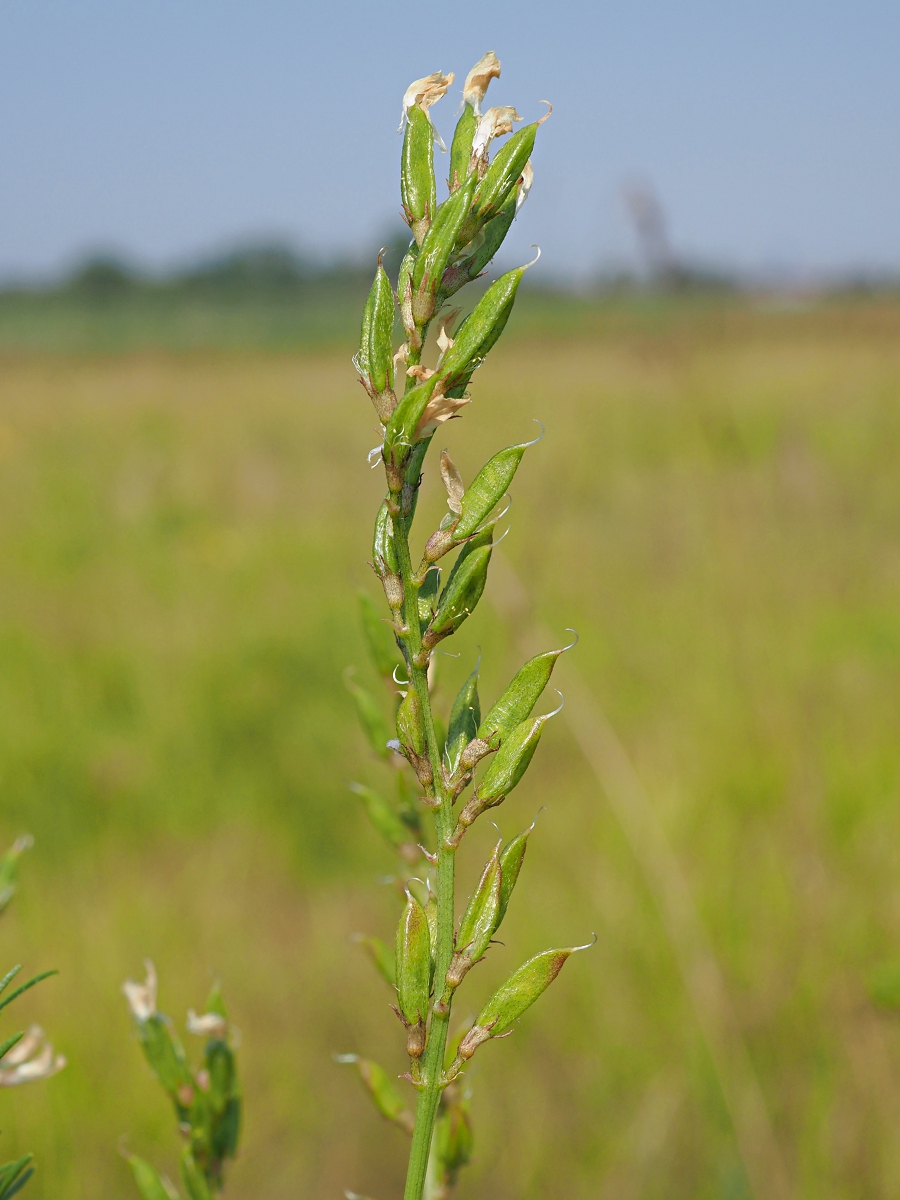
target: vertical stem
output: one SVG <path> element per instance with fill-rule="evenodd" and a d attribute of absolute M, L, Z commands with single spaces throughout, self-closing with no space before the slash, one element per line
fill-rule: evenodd
<path fill-rule="evenodd" d="M 452 798 L 443 783 L 442 752 L 437 740 L 429 695 L 426 668 L 414 665 L 421 649 L 421 635 L 418 612 L 418 588 L 414 582 L 407 532 L 400 510 L 399 496 L 391 496 L 397 515 L 392 515 L 395 549 L 404 591 L 404 621 L 406 632 L 403 637 L 407 652 L 412 684 L 420 701 L 429 758 L 433 774 L 432 795 L 441 802 L 435 813 L 437 844 L 437 944 L 434 949 L 436 991 L 440 992 L 453 952 L 455 850 L 445 845 L 453 827 Z M 432 1012 L 425 1051 L 420 1064 L 421 1079 L 404 1196 L 404 1200 L 421 1200 L 426 1177 L 433 1130 L 441 1093 L 441 1075 L 445 1052 L 450 1014 L 448 1004 L 446 1012 Z"/>

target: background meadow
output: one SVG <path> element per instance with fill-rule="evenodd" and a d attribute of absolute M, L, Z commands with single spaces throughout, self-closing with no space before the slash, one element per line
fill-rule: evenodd
<path fill-rule="evenodd" d="M 161 975 L 160 1006 L 180 1022 L 219 977 L 241 1038 L 247 1125 L 226 1194 L 233 1200 L 324 1200 L 350 1188 L 385 1200 L 401 1186 L 404 1135 L 382 1123 L 335 1052 L 360 1050 L 405 1069 L 388 994 L 349 935 L 387 933 L 397 912 L 392 859 L 369 829 L 349 781 L 378 782 L 340 676 L 350 663 L 373 685 L 356 625 L 355 589 L 377 587 L 365 564 L 381 479 L 365 466 L 375 420 L 350 364 L 356 296 L 352 290 L 313 328 L 289 306 L 149 308 L 114 295 L 77 303 L 0 305 L 0 833 L 34 833 L 18 896 L 0 927 L 4 962 L 61 969 L 6 1020 L 40 1019 L 70 1064 L 52 1081 L 0 1095 L 4 1154 L 34 1148 L 40 1168 L 27 1193 L 35 1200 L 131 1196 L 120 1140 L 175 1174 L 173 1118 L 134 1041 L 120 984 L 152 956 Z M 462 441 L 452 425 L 444 438 L 467 479 L 510 436 L 530 438 L 536 416 L 548 430 L 518 472 L 504 552 L 560 646 L 573 626 L 582 639 L 553 677 L 564 694 L 576 671 L 621 738 L 689 882 L 797 1198 L 893 1197 L 900 1186 L 900 1030 L 889 1003 L 900 950 L 900 674 L 900 304 L 888 295 L 785 303 L 728 295 L 628 295 L 591 303 L 538 294 L 527 286 L 506 338 L 476 379 Z M 685 987 L 660 900 L 562 714 L 550 727 L 528 778 L 499 813 L 507 835 L 541 814 L 503 940 L 465 986 L 471 1006 L 528 953 L 599 936 L 509 1040 L 481 1052 L 472 1073 L 477 1146 L 459 1197 L 676 1200 L 749 1197 L 748 1174 L 696 1003 Z M 484 603 L 439 667 L 444 702 L 485 646 L 483 697 L 490 701 L 518 664 L 525 628 Z M 429 478 L 422 505 L 437 519 L 441 499 Z M 498 570 L 492 585 L 502 611 L 510 573 Z"/>

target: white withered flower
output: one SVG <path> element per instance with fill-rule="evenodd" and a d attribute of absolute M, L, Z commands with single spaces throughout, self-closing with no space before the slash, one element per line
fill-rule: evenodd
<path fill-rule="evenodd" d="M 406 91 L 403 98 L 401 128 L 411 108 L 416 104 L 430 118 L 429 109 L 445 95 L 455 76 L 452 72 L 448 75 L 444 75 L 441 71 L 437 71 L 413 82 Z"/>
<path fill-rule="evenodd" d="M 432 397 L 424 411 L 415 430 L 414 441 L 419 442 L 436 430 L 439 425 L 457 416 L 460 409 L 471 402 L 469 397 L 451 398 L 439 393 Z"/>
<path fill-rule="evenodd" d="M 43 1030 L 37 1025 L 33 1025 L 24 1036 L 4 1057 L 0 1065 L 0 1086 L 9 1087 L 52 1076 L 62 1070 L 66 1064 L 64 1056 L 54 1054 L 53 1047 L 47 1040 Z"/>
<path fill-rule="evenodd" d="M 475 65 L 467 75 L 463 91 L 464 102 L 471 104 L 476 114 L 480 114 L 480 107 L 492 79 L 500 77 L 501 71 L 501 64 L 494 51 L 488 51 Z"/>
<path fill-rule="evenodd" d="M 490 107 L 480 118 L 474 137 L 472 147 L 472 155 L 476 158 L 482 158 L 486 157 L 490 143 L 494 138 L 511 133 L 513 128 L 513 122 L 517 122 L 522 120 L 514 107 L 510 106 Z"/>
<path fill-rule="evenodd" d="M 126 997 L 132 1013 L 136 1019 L 142 1022 L 156 1015 L 157 987 L 157 977 L 153 963 L 149 959 L 145 961 L 146 979 L 144 984 L 139 984 L 129 980 L 122 984 L 122 990 Z"/>
<path fill-rule="evenodd" d="M 193 1010 L 189 1010 L 187 1016 L 187 1029 L 191 1034 L 224 1040 L 227 1034 L 228 1020 L 220 1014 L 210 1012 L 198 1016 Z"/>

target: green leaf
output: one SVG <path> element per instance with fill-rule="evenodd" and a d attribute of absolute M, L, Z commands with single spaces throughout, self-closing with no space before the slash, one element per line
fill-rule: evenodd
<path fill-rule="evenodd" d="M 142 1200 L 179 1200 L 178 1193 L 167 1185 L 153 1167 L 145 1160 L 136 1155 L 132 1155 L 127 1158 Z"/>
<path fill-rule="evenodd" d="M 0 1045 L 0 1061 L 8 1053 L 10 1049 L 20 1041 L 24 1035 L 24 1031 L 20 1031 L 9 1038 Z"/>
<path fill-rule="evenodd" d="M 2 1001 L 0 1001 L 0 1010 L 2 1010 L 26 991 L 45 979 L 58 974 L 58 970 L 52 969 L 37 975 L 19 987 Z"/>
<path fill-rule="evenodd" d="M 412 1133 L 413 1119 L 412 1114 L 407 1110 L 394 1083 L 381 1066 L 373 1061 L 353 1055 L 339 1056 L 339 1061 L 355 1066 L 363 1086 L 380 1114 L 388 1120 L 401 1126 L 408 1133 Z"/>
<path fill-rule="evenodd" d="M 0 981 L 0 995 L 4 992 L 6 988 L 9 984 L 22 969 L 22 965 L 17 963 Z"/>
<path fill-rule="evenodd" d="M 365 785 L 355 783 L 350 786 L 350 790 L 361 798 L 371 824 L 376 830 L 393 848 L 397 849 L 410 843 L 410 831 L 390 805 L 380 794 Z"/>
<path fill-rule="evenodd" d="M 395 954 L 381 939 L 373 936 L 359 935 L 355 938 L 365 949 L 380 975 L 390 987 L 396 988 Z"/>
<path fill-rule="evenodd" d="M 361 726 L 374 753 L 383 759 L 388 759 L 391 752 L 387 745 L 391 736 L 387 722 L 379 705 L 370 693 L 345 674 L 345 685 L 356 702 L 357 713 Z"/>
<path fill-rule="evenodd" d="M 0 858 L 0 913 L 5 910 L 15 893 L 17 885 L 18 867 L 18 861 L 24 851 L 30 848 L 33 844 L 33 840 L 30 835 L 24 835 L 16 840 L 12 847 Z"/>
<path fill-rule="evenodd" d="M 378 673 L 387 679 L 392 679 L 395 668 L 399 665 L 399 655 L 395 638 L 389 626 L 382 618 L 382 612 L 367 591 L 359 590 L 358 595 L 361 623 L 369 652 Z"/>

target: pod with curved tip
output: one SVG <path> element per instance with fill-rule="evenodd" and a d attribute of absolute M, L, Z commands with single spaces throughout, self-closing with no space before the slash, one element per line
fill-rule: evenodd
<path fill-rule="evenodd" d="M 498 842 L 485 866 L 479 882 L 470 899 L 461 921 L 456 941 L 460 953 L 465 954 L 472 963 L 481 958 L 499 924 L 500 916 L 502 872 L 500 857 L 502 844 Z"/>
<path fill-rule="evenodd" d="M 141 1200 L 179 1200 L 178 1193 L 167 1185 L 152 1165 L 145 1160 L 136 1155 L 130 1155 L 127 1160 L 131 1169 Z"/>
<path fill-rule="evenodd" d="M 451 710 L 448 736 L 445 751 L 445 757 L 448 771 L 452 775 L 456 772 L 462 752 L 475 736 L 480 719 L 480 704 L 477 685 L 479 670 L 477 666 L 462 686 L 455 699 Z"/>
<path fill-rule="evenodd" d="M 390 416 L 396 400 L 393 391 L 393 357 L 392 339 L 394 316 L 394 295 L 379 254 L 376 274 L 363 313 L 359 351 L 355 361 L 380 419 L 384 423 Z"/>
<path fill-rule="evenodd" d="M 509 194 L 515 188 L 533 151 L 538 127 L 549 117 L 549 112 L 542 119 L 525 126 L 514 134 L 495 155 L 476 193 L 473 205 L 473 217 L 479 227 L 501 210 Z"/>
<path fill-rule="evenodd" d="M 482 720 L 477 731 L 477 736 L 489 741 L 493 748 L 497 748 L 512 730 L 528 718 L 550 679 L 552 673 L 558 659 L 569 647 L 539 654 L 526 662 Z"/>
<path fill-rule="evenodd" d="M 478 1016 L 476 1028 L 489 1030 L 489 1036 L 495 1037 L 505 1032 L 539 997 L 555 979 L 571 954 L 589 947 L 580 946 L 557 949 L 550 949 L 536 955 L 525 963 L 506 980 L 488 1001 Z M 461 1057 L 463 1052 L 464 1039 L 460 1049 Z"/>
<path fill-rule="evenodd" d="M 185 1149 L 180 1160 L 180 1174 L 187 1193 L 187 1200 L 212 1200 L 212 1193 L 203 1172 L 189 1149 Z"/>
<path fill-rule="evenodd" d="M 417 105 L 413 105 L 408 112 L 401 159 L 401 198 L 405 218 L 411 229 L 417 243 L 421 245 L 427 232 L 436 209 L 436 184 L 434 170 L 434 129 L 426 113 Z"/>
<path fill-rule="evenodd" d="M 413 446 L 417 427 L 440 380 L 435 375 L 411 389 L 400 399 L 387 424 L 385 431 L 384 445 L 385 451 L 400 450 L 407 451 Z"/>
<path fill-rule="evenodd" d="M 527 267 L 522 266 L 504 274 L 487 289 L 472 312 L 459 327 L 452 346 L 444 354 L 436 377 L 443 381 L 445 393 L 452 398 L 462 395 L 472 375 L 503 332 L 512 310 L 519 285 Z"/>
<path fill-rule="evenodd" d="M 525 857 L 529 837 L 534 828 L 534 823 L 514 838 L 504 847 L 500 855 L 501 881 L 500 898 L 497 928 L 504 918 Z"/>
<path fill-rule="evenodd" d="M 406 895 L 406 904 L 398 925 L 396 937 L 396 980 L 399 1009 L 408 1026 L 421 1026 L 424 1034 L 424 1020 L 427 1013 L 430 992 L 431 962 L 430 935 L 425 911 L 407 888 Z M 424 1035 L 421 1043 L 424 1050 Z"/>
<path fill-rule="evenodd" d="M 453 530 L 454 538 L 461 539 L 469 537 L 477 531 L 480 524 L 490 513 L 505 494 L 515 475 L 526 449 L 535 444 L 534 440 L 502 450 L 494 455 L 481 469 L 462 497 L 459 520 Z"/>
<path fill-rule="evenodd" d="M 431 650 L 439 641 L 455 632 L 475 608 L 484 590 L 492 549 L 492 545 L 485 545 L 473 550 L 458 560 L 440 597 L 437 611 L 423 637 L 423 648 Z"/>

